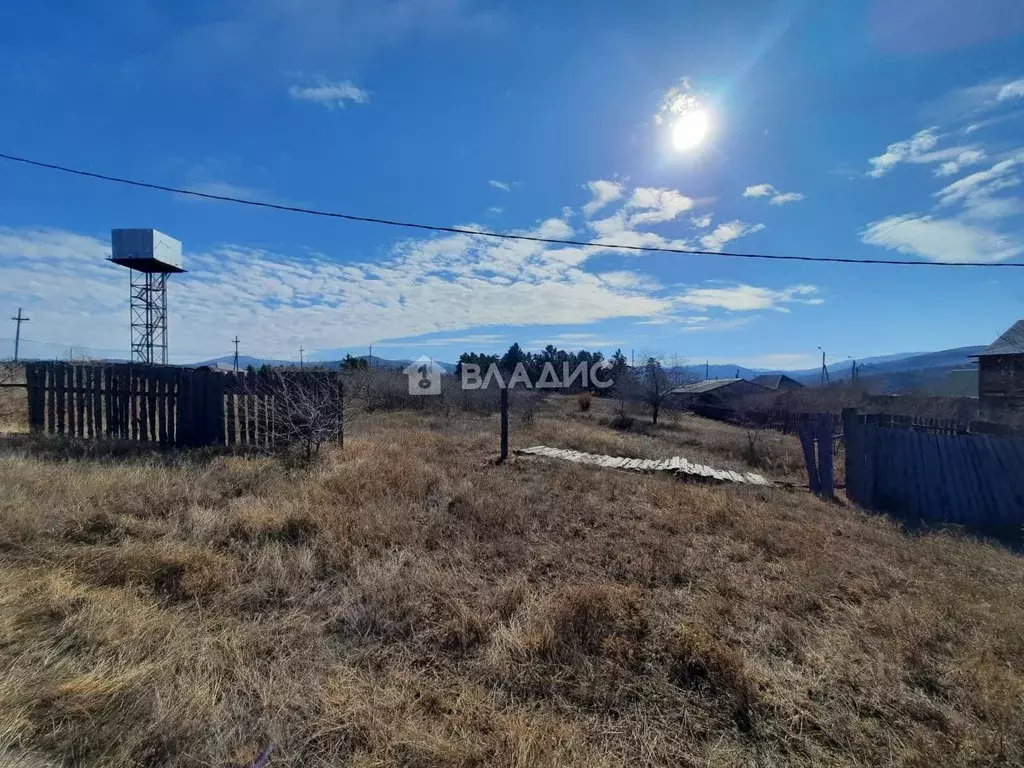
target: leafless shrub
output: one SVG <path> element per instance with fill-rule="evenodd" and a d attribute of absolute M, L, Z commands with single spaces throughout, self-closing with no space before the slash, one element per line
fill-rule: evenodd
<path fill-rule="evenodd" d="M 312 460 L 325 442 L 341 440 L 343 426 L 345 393 L 342 380 L 339 376 L 323 371 L 274 370 L 266 373 L 251 374 L 246 384 L 250 391 L 265 398 L 270 403 L 273 426 L 272 446 L 277 450 L 287 451 L 297 449 L 306 461 Z M 356 397 L 351 391 L 347 397 L 351 401 Z"/>
<path fill-rule="evenodd" d="M 580 411 L 585 412 L 589 411 L 592 397 L 589 391 L 579 392 L 577 396 L 577 400 Z"/>

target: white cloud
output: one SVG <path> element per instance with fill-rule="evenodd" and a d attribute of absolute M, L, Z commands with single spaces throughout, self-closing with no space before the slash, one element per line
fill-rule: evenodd
<path fill-rule="evenodd" d="M 754 198 L 768 196 L 774 194 L 774 188 L 771 184 L 765 183 L 748 186 L 743 193 L 743 197 L 749 197 Z"/>
<path fill-rule="evenodd" d="M 895 216 L 869 224 L 861 233 L 861 238 L 864 243 L 918 256 L 931 261 L 946 263 L 976 262 L 995 263 L 1013 258 L 1024 252 L 1024 244 L 1019 239 L 970 222 L 958 217 L 944 219 L 928 215 L 907 214 L 902 216 Z"/>
<path fill-rule="evenodd" d="M 383 262 L 343 263 L 319 254 L 284 255 L 231 245 L 185 254 L 188 273 L 172 277 L 169 300 L 173 360 L 224 354 L 235 331 L 247 337 L 250 354 L 291 358 L 300 344 L 309 349 L 333 349 L 416 335 L 494 325 L 579 324 L 617 317 L 649 317 L 672 309 L 671 300 L 644 293 L 639 278 L 627 289 L 621 276 L 608 280 L 579 268 L 579 248 L 548 247 L 537 242 L 501 241 L 457 234 L 398 242 Z M 127 292 L 125 271 L 105 261 L 110 251 L 107 240 L 59 230 L 0 229 L 0 303 L 22 302 L 31 309 L 35 339 L 127 351 Z M 523 234 L 560 237 L 573 232 L 563 220 L 549 219 Z M 224 340 L 212 336 L 209 329 L 224 329 Z"/>
<path fill-rule="evenodd" d="M 956 174 L 964 167 L 981 162 L 986 156 L 984 150 L 966 150 L 958 155 L 955 160 L 946 161 L 937 168 L 933 174 L 937 177 L 943 177 Z"/>
<path fill-rule="evenodd" d="M 504 208 L 500 206 L 492 206 L 487 209 L 489 213 L 496 215 L 502 214 L 504 212 Z"/>
<path fill-rule="evenodd" d="M 511 183 L 498 180 L 489 180 L 488 183 L 491 186 L 497 189 L 507 192 L 511 192 Z"/>
<path fill-rule="evenodd" d="M 758 232 L 764 229 L 765 225 L 760 223 L 751 224 L 738 220 L 721 223 L 709 234 L 701 237 L 701 243 L 704 248 L 710 251 L 720 251 L 725 244 L 740 237 Z"/>
<path fill-rule="evenodd" d="M 694 200 L 681 194 L 677 190 L 665 188 L 637 188 L 624 207 L 628 209 L 633 209 L 640 211 L 629 216 L 629 226 L 634 227 L 644 224 L 660 223 L 673 220 L 682 213 L 694 207 Z"/>
<path fill-rule="evenodd" d="M 592 194 L 592 199 L 583 206 L 582 210 L 585 216 L 589 217 L 610 203 L 622 197 L 623 193 L 623 185 L 615 181 L 601 180 L 589 181 L 586 186 Z"/>
<path fill-rule="evenodd" d="M 655 125 L 659 125 L 665 120 L 689 111 L 699 108 L 700 103 L 688 78 L 682 78 L 679 84 L 668 89 L 663 95 L 654 118 Z"/>
<path fill-rule="evenodd" d="M 739 284 L 729 287 L 691 288 L 677 298 L 680 303 L 694 307 L 709 308 L 716 307 L 731 311 L 775 310 L 781 312 L 789 312 L 788 304 L 820 304 L 824 301 L 817 295 L 819 291 L 816 286 L 801 284 L 778 290 L 744 284 Z"/>
<path fill-rule="evenodd" d="M 919 132 L 909 139 L 888 145 L 886 151 L 881 155 L 869 159 L 872 169 L 865 174 L 873 178 L 880 178 L 901 162 L 917 164 L 927 164 L 935 162 L 943 162 L 955 159 L 961 154 L 977 148 L 968 146 L 957 146 L 935 150 L 941 138 L 936 127 L 930 127 Z"/>
<path fill-rule="evenodd" d="M 976 172 L 944 187 L 934 194 L 938 198 L 939 204 L 943 206 L 958 202 L 964 202 L 980 196 L 988 197 L 996 191 L 1018 185 L 1021 180 L 1019 176 L 1011 175 L 1019 163 L 1016 159 L 1011 158 L 998 162 L 987 170 Z"/>
<path fill-rule="evenodd" d="M 597 349 L 613 347 L 626 343 L 621 340 L 613 340 L 591 333 L 561 333 L 548 337 L 530 340 L 524 343 L 525 349 L 533 351 L 538 351 L 550 344 L 568 351 L 574 351 L 582 349 Z"/>
<path fill-rule="evenodd" d="M 441 346 L 470 346 L 474 345 L 485 346 L 501 345 L 509 343 L 510 338 L 503 334 L 469 334 L 454 337 L 432 338 L 426 338 L 419 336 L 404 339 L 375 342 L 373 346 L 382 348 L 393 347 L 408 347 L 413 342 L 424 345 Z"/>
<path fill-rule="evenodd" d="M 783 205 L 792 202 L 800 201 L 806 198 L 804 194 L 796 192 L 790 192 L 788 193 L 781 193 L 777 194 L 769 201 L 771 205 Z"/>
<path fill-rule="evenodd" d="M 455 233 L 399 240 L 375 261 L 343 261 L 340 254 L 322 254 L 298 247 L 276 253 L 231 243 L 185 253 L 187 273 L 172 277 L 169 301 L 173 361 L 195 360 L 230 352 L 229 340 L 236 332 L 245 337 L 249 355 L 294 358 L 299 344 L 310 350 L 331 350 L 418 336 L 511 326 L 583 324 L 615 318 L 656 319 L 671 315 L 681 306 L 735 307 L 744 305 L 714 285 L 708 294 L 692 287 L 681 300 L 643 271 L 607 269 L 599 273 L 584 268 L 589 258 L 609 252 L 607 244 L 685 248 L 689 243 L 633 227 L 677 219 L 693 202 L 674 189 L 642 188 L 622 193 L 622 203 L 602 220 L 588 223 L 588 245 L 566 246 Z M 34 337 L 54 344 L 82 346 L 124 357 L 128 346 L 126 274 L 109 263 L 108 233 L 96 236 L 54 229 L 0 227 L 0 304 L 26 307 L 31 314 Z M 552 216 L 514 234 L 553 239 L 583 238 L 564 217 Z M 705 234 L 702 243 L 717 246 L 763 227 L 732 220 Z M 707 327 L 722 328 L 735 318 L 715 319 Z M 782 304 L 788 294 L 768 291 Z M 680 327 L 706 327 L 680 321 Z"/>
<path fill-rule="evenodd" d="M 309 101 L 323 105 L 330 109 L 337 107 L 344 108 L 346 100 L 358 104 L 365 104 L 369 99 L 369 93 L 349 81 L 332 82 L 321 79 L 317 84 L 302 86 L 293 84 L 288 91 L 289 95 L 295 99 Z"/>
<path fill-rule="evenodd" d="M 655 278 L 635 272 L 622 270 L 601 273 L 597 276 L 608 286 L 621 290 L 637 290 L 648 292 L 660 290 L 662 286 Z"/>
<path fill-rule="evenodd" d="M 743 197 L 748 198 L 753 198 L 770 197 L 769 204 L 780 206 L 788 203 L 800 201 L 805 198 L 804 194 L 797 192 L 788 192 L 784 193 L 777 190 L 772 184 L 766 183 L 747 186 L 743 193 Z"/>
<path fill-rule="evenodd" d="M 1024 79 L 1020 79 L 1007 83 L 1001 86 L 998 91 L 995 99 L 1000 102 L 1018 98 L 1024 97 Z"/>
<path fill-rule="evenodd" d="M 698 229 L 706 229 L 712 222 L 712 214 L 705 214 L 701 216 L 691 218 L 691 222 L 694 227 Z"/>

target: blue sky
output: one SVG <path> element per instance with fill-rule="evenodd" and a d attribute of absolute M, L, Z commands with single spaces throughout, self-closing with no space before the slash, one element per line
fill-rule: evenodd
<path fill-rule="evenodd" d="M 111 227 L 155 227 L 183 241 L 188 274 L 171 279 L 171 359 L 183 362 L 230 352 L 236 332 L 247 355 L 296 358 L 299 345 L 321 358 L 373 346 L 381 356 L 455 359 L 461 350 L 502 350 L 510 344 L 654 351 L 689 359 L 783 368 L 813 367 L 821 345 L 834 360 L 990 342 L 1024 313 L 1024 270 L 819 264 L 609 251 L 602 242 L 818 256 L 996 262 L 1021 261 L 1024 253 L 1024 6 L 1015 0 L 866 2 L 488 2 L 469 0 L 241 0 L 215 3 L 67 2 L 4 5 L 0 20 L 0 151 L 185 188 L 356 214 L 585 240 L 588 248 L 488 241 L 463 235 L 442 236 L 243 207 L 112 185 L 0 162 L 0 313 L 26 309 L 26 353 L 52 356 L 71 346 L 105 356 L 128 353 L 127 273 L 105 263 Z M 683 153 L 672 148 L 672 124 L 695 104 L 710 115 L 711 129 L 700 147 Z"/>

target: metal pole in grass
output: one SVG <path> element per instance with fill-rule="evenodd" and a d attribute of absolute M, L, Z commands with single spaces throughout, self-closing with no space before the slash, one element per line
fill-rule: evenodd
<path fill-rule="evenodd" d="M 501 430 L 499 463 L 506 461 L 508 456 L 508 414 L 509 404 L 508 389 L 503 386 L 500 390 L 500 416 Z"/>
<path fill-rule="evenodd" d="M 339 373 L 337 384 L 338 396 L 338 443 L 340 448 L 344 448 L 344 382 Z"/>

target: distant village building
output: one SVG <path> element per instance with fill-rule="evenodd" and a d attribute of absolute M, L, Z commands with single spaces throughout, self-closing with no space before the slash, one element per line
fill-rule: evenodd
<path fill-rule="evenodd" d="M 784 374 L 762 374 L 751 379 L 751 382 L 774 392 L 787 392 L 804 388 L 804 385 L 798 381 Z"/>
<path fill-rule="evenodd" d="M 692 406 L 703 405 L 722 406 L 751 395 L 762 394 L 766 392 L 766 388 L 758 384 L 739 378 L 711 379 L 677 387 L 667 392 L 667 399 L 673 404 L 679 406 Z"/>
<path fill-rule="evenodd" d="M 950 370 L 946 381 L 938 387 L 936 394 L 946 397 L 977 399 L 979 387 L 979 369 L 974 368 Z"/>
<path fill-rule="evenodd" d="M 1024 320 L 1019 320 L 977 356 L 979 363 L 978 386 L 979 410 L 983 419 L 996 419 L 1016 414 L 1024 414 Z"/>

